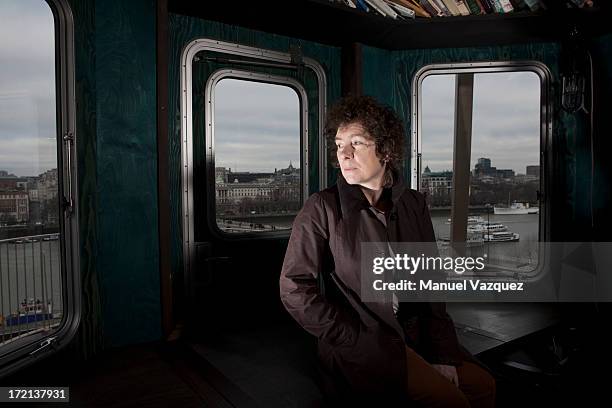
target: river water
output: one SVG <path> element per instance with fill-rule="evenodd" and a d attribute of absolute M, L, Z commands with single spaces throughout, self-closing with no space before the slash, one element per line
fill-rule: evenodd
<path fill-rule="evenodd" d="M 18 312 L 19 304 L 25 299 L 39 299 L 45 304 L 51 302 L 54 314 L 62 310 L 62 293 L 60 249 L 59 240 L 23 243 L 17 244 L 13 242 L 5 243 L 0 243 L 0 315 L 6 316 Z"/>

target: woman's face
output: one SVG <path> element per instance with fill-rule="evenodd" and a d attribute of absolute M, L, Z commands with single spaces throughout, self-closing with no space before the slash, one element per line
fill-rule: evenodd
<path fill-rule="evenodd" d="M 337 150 L 337 156 L 342 174 L 349 184 L 358 184 L 367 188 L 377 190 L 381 188 L 386 165 L 381 165 L 380 159 L 377 155 L 374 141 L 363 127 L 358 123 L 352 123 L 345 126 L 339 127 L 336 134 L 335 139 Z"/>

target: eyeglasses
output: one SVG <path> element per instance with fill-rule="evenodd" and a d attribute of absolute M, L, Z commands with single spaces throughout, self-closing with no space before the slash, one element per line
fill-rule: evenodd
<path fill-rule="evenodd" d="M 370 147 L 376 144 L 374 143 L 366 143 L 358 140 L 354 140 L 350 142 L 352 147 L 355 151 L 362 151 L 369 147 Z M 339 152 L 344 149 L 344 144 L 342 143 L 336 143 L 337 151 Z"/>

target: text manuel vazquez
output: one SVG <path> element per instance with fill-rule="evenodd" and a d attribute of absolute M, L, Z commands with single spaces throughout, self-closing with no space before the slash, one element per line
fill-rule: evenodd
<path fill-rule="evenodd" d="M 406 254 L 398 254 L 394 257 L 377 257 L 373 259 L 373 272 L 376 274 L 381 274 L 386 270 L 404 270 L 408 272 L 412 275 L 416 273 L 419 269 L 424 270 L 438 270 L 453 271 L 458 274 L 463 274 L 466 270 L 471 271 L 475 269 L 481 271 L 485 266 L 483 257 L 471 258 L 473 257 L 425 257 L 423 253 L 420 257 L 411 257 Z"/>
<path fill-rule="evenodd" d="M 467 271 L 482 271 L 485 267 L 485 257 L 425 257 L 423 253 L 418 257 L 412 257 L 405 254 L 398 254 L 393 257 L 373 257 L 373 274 L 380 275 L 387 271 L 404 271 L 412 275 L 416 274 L 418 270 L 425 271 L 452 271 L 460 276 Z M 507 282 L 483 282 L 479 280 L 443 282 L 438 282 L 431 279 L 415 281 L 403 279 L 393 282 L 388 282 L 378 279 L 373 282 L 373 290 L 380 291 L 388 290 L 395 291 L 462 291 L 466 290 L 483 291 L 523 291 L 523 283 Z"/>

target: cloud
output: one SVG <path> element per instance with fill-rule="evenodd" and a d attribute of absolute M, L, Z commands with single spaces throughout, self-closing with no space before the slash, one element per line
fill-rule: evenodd
<path fill-rule="evenodd" d="M 231 79 L 225 79 L 220 82 L 215 90 L 215 166 L 230 167 L 235 171 L 272 172 L 276 169 L 287 167 L 290 161 L 296 167 L 300 167 L 301 134 L 300 129 L 300 102 L 294 90 L 285 86 L 267 84 Z"/>
<path fill-rule="evenodd" d="M 55 54 L 54 23 L 52 12 L 45 2 L 38 0 L 0 1 L 0 14 L 2 22 L 0 26 L 0 170 L 5 170 L 20 175 L 36 175 L 56 166 Z"/>
<path fill-rule="evenodd" d="M 539 165 L 540 147 L 540 81 L 536 74 L 525 72 L 518 73 L 502 73 L 476 74 L 474 82 L 474 100 L 472 126 L 471 169 L 479 157 L 491 158 L 492 166 L 505 169 L 510 168 L 519 173 L 524 173 L 526 165 Z M 427 77 L 422 86 L 422 139 L 423 169 L 427 164 L 433 172 L 452 168 L 452 149 L 454 129 L 454 102 L 455 84 L 452 74 Z"/>

